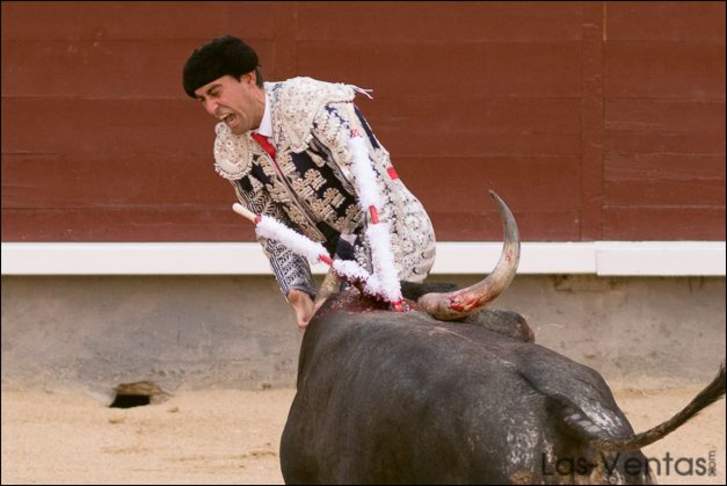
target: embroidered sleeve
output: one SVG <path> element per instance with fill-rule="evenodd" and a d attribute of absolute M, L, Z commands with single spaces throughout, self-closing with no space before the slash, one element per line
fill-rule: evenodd
<path fill-rule="evenodd" d="M 398 267 L 400 280 L 421 281 L 427 275 L 433 264 L 435 253 L 435 237 L 431 221 L 420 201 L 406 188 L 391 164 L 390 155 L 377 139 L 373 133 L 365 118 L 352 102 L 335 102 L 326 104 L 315 116 L 312 131 L 312 144 L 326 154 L 327 163 L 334 164 L 351 180 L 353 155 L 349 148 L 352 130 L 364 136 L 368 159 L 372 165 L 379 192 L 383 200 L 383 207 L 378 208 L 381 219 L 389 224 L 391 246 L 394 256 L 394 263 Z M 357 262 L 370 270 L 371 266 L 366 264 L 371 258 L 370 248 L 360 247 L 355 253 Z M 368 212 L 363 212 L 366 222 L 370 217 Z M 361 200 L 357 193 L 357 205 Z"/>
<path fill-rule="evenodd" d="M 314 119 L 312 132 L 314 141 L 324 145 L 340 168 L 346 172 L 350 171 L 352 156 L 347 146 L 353 130 L 365 137 L 371 160 L 375 171 L 379 177 L 386 174 L 386 167 L 378 166 L 390 157 L 388 153 L 375 136 L 364 116 L 358 109 L 353 102 L 337 102 L 327 104 L 318 113 Z"/>
<path fill-rule="evenodd" d="M 295 254 L 287 248 L 274 240 L 258 237 L 258 241 L 261 245 L 265 254 L 268 258 L 273 272 L 283 295 L 287 299 L 288 292 L 293 288 L 307 293 L 313 298 L 315 293 L 309 264 L 305 258 Z M 264 190 L 254 191 L 247 178 L 236 181 L 230 181 L 241 204 L 257 214 L 266 215 L 274 217 L 284 224 L 290 225 L 282 210 L 275 204 Z"/>
<path fill-rule="evenodd" d="M 342 103 L 329 103 L 318 113 L 314 120 L 312 133 L 313 133 L 314 144 L 321 145 L 323 150 L 329 154 L 329 158 L 333 161 L 349 180 L 353 180 L 353 175 L 351 170 L 352 154 L 349 148 L 349 143 L 353 131 L 360 134 L 365 138 L 369 159 L 373 167 L 380 191 L 388 191 L 382 179 L 387 176 L 386 165 L 389 156 L 377 140 L 363 116 L 351 101 Z"/>
<path fill-rule="evenodd" d="M 351 131 L 354 125 L 352 122 L 352 103 L 335 104 L 331 103 L 323 107 L 314 118 L 312 131 L 314 139 L 325 147 L 335 161 L 342 169 L 346 170 L 350 169 L 351 159 L 351 154 L 348 149 L 348 142 L 351 137 Z"/>

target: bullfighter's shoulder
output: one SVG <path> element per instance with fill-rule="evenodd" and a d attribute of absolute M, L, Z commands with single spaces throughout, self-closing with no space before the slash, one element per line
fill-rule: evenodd
<path fill-rule="evenodd" d="M 331 103 L 350 102 L 355 98 L 356 91 L 354 86 L 343 83 L 334 83 L 322 81 L 307 77 L 295 77 L 279 83 L 274 83 L 270 91 L 272 102 L 272 119 L 274 138 L 289 146 L 295 153 L 306 149 L 312 136 L 311 131 L 314 119 L 324 106 Z"/>

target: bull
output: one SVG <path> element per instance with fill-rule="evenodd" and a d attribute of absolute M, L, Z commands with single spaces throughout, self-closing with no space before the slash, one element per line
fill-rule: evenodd
<path fill-rule="evenodd" d="M 515 275 L 520 255 L 518 228 L 509 207 L 492 191 L 503 221 L 505 237 L 502 254 L 493 272 L 480 282 L 466 289 L 430 293 L 431 285 L 404 285 L 402 289 L 415 310 L 393 314 L 350 288 L 330 297 L 311 321 L 303 337 L 298 364 L 297 391 L 282 434 L 280 450 L 281 467 L 285 483 L 500 483 L 521 484 L 534 483 L 649 484 L 654 481 L 641 448 L 666 436 L 725 393 L 724 362 L 715 379 L 675 416 L 650 430 L 636 434 L 600 373 L 533 342 L 533 335 L 524 318 L 515 312 L 485 310 L 484 306 L 505 290 Z"/>

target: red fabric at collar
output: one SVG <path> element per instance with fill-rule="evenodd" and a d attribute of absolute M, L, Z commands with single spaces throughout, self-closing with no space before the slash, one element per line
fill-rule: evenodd
<path fill-rule="evenodd" d="M 275 161 L 276 152 L 275 148 L 270 142 L 268 138 L 256 132 L 252 132 L 251 136 L 270 156 Z"/>

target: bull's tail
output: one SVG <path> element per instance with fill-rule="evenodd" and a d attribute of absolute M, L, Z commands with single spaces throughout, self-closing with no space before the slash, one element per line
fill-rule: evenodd
<path fill-rule="evenodd" d="M 591 440 L 591 446 L 603 451 L 619 451 L 639 449 L 659 440 L 678 428 L 708 406 L 721 398 L 725 395 L 725 363 L 722 361 L 717 375 L 710 384 L 703 389 L 689 404 L 671 418 L 647 431 L 635 435 L 629 438 L 621 438 L 599 437 Z"/>

